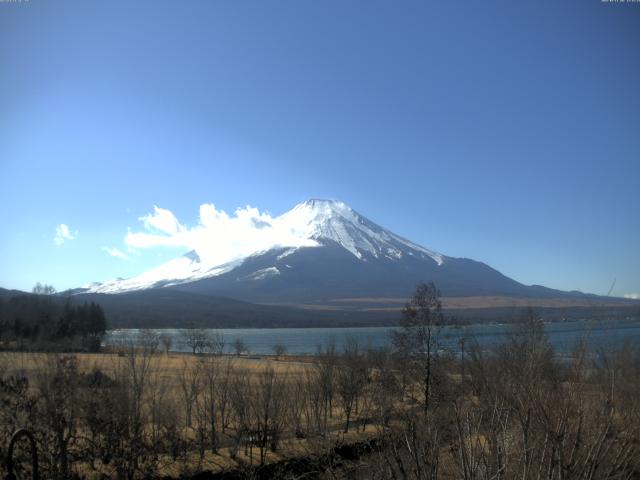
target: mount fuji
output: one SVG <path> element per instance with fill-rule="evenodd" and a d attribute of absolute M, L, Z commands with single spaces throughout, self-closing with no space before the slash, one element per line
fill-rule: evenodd
<path fill-rule="evenodd" d="M 399 311 L 418 283 L 433 281 L 442 293 L 443 306 L 449 314 L 463 321 L 508 321 L 521 315 L 524 308 L 533 307 L 547 319 L 587 318 L 605 315 L 626 317 L 632 309 L 635 316 L 640 304 L 636 301 L 556 290 L 537 285 L 529 286 L 519 283 L 487 265 L 471 259 L 450 257 L 412 242 L 378 225 L 339 201 L 314 199 L 303 202 L 275 219 L 269 216 L 250 217 L 246 233 L 232 238 L 241 248 L 216 239 L 215 247 L 204 242 L 196 249 L 133 278 L 91 284 L 68 292 L 81 301 L 95 301 L 102 305 L 113 327 L 179 327 L 187 325 L 210 327 L 283 327 L 393 325 L 397 323 Z"/>
<path fill-rule="evenodd" d="M 248 255 L 213 264 L 195 250 L 135 277 L 92 284 L 76 293 L 117 294 L 154 289 L 168 289 L 199 294 L 224 296 L 243 301 L 262 303 L 297 305 L 317 305 L 330 303 L 342 305 L 367 303 L 363 299 L 407 297 L 418 282 L 434 281 L 445 297 L 503 296 L 518 297 L 564 297 L 578 294 L 554 290 L 539 286 L 525 286 L 483 263 L 468 259 L 450 257 L 421 246 L 383 228 L 339 201 L 312 199 L 296 205 L 293 209 L 258 227 L 282 233 L 274 236 L 273 244 L 264 249 L 264 244 Z"/>

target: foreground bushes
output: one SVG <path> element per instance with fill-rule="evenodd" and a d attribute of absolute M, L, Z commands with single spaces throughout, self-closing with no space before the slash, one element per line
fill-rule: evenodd
<path fill-rule="evenodd" d="M 381 450 L 370 473 L 371 478 L 435 479 L 440 478 L 481 479 L 607 479 L 640 478 L 640 349 L 629 345 L 616 352 L 590 352 L 582 345 L 578 345 L 571 360 L 561 361 L 554 357 L 540 326 L 534 323 L 516 334 L 506 343 L 484 352 L 476 344 L 464 361 L 457 364 L 458 372 L 465 371 L 444 397 L 423 416 L 400 415 L 400 427 L 386 429 L 387 448 Z"/>

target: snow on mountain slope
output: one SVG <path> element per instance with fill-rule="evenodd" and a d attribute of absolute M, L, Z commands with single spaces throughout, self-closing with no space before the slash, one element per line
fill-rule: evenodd
<path fill-rule="evenodd" d="M 241 260 L 232 261 L 221 265 L 207 265 L 202 262 L 196 252 L 192 251 L 182 256 L 165 263 L 138 276 L 128 279 L 117 279 L 95 284 L 84 293 L 119 293 L 168 286 L 218 275 L 230 271 L 242 262 Z"/>
<path fill-rule="evenodd" d="M 117 293 L 176 285 L 216 276 L 230 271 L 242 264 L 247 258 L 275 248 L 286 249 L 279 258 L 292 254 L 300 248 L 316 248 L 336 243 L 358 259 L 366 261 L 368 257 L 400 260 L 407 255 L 432 260 L 438 265 L 442 265 L 446 257 L 436 252 L 424 248 L 388 231 L 362 216 L 340 201 L 314 199 L 306 201 L 261 227 L 273 229 L 274 235 L 274 243 L 266 249 L 261 245 L 248 255 L 238 258 L 228 258 L 225 262 L 212 264 L 202 260 L 208 257 L 193 251 L 133 278 L 123 280 L 119 279 L 93 285 L 87 291 L 93 293 Z M 255 272 L 244 278 L 258 281 L 279 274 L 277 269 L 269 268 Z"/>
<path fill-rule="evenodd" d="M 443 264 L 443 256 L 436 252 L 426 249 L 388 231 L 372 222 L 359 214 L 345 204 L 337 201 L 312 199 L 302 203 L 296 206 L 290 211 L 277 218 L 275 222 L 300 237 L 315 240 L 321 243 L 328 240 L 337 243 L 358 258 L 362 258 L 364 253 L 369 253 L 375 257 L 384 256 L 391 258 L 400 258 L 405 254 L 426 254 L 439 264 Z"/>

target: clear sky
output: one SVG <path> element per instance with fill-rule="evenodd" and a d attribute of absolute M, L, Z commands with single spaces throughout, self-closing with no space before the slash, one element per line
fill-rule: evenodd
<path fill-rule="evenodd" d="M 481 260 L 523 283 L 605 294 L 616 277 L 615 295 L 640 293 L 640 3 L 609 3 L 598 0 L 474 1 L 168 1 L 110 1 L 25 0 L 0 4 L 0 287 L 30 289 L 36 281 L 51 283 L 60 290 L 93 281 L 132 276 L 184 252 L 181 247 L 132 248 L 125 241 L 126 233 L 145 230 L 140 218 L 160 207 L 171 211 L 184 226 L 197 225 L 200 205 L 210 203 L 230 213 L 248 204 L 276 216 L 309 197 L 339 199 L 386 228 L 444 254 Z"/>

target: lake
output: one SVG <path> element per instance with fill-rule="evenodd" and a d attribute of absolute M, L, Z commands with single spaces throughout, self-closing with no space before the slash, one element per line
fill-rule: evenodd
<path fill-rule="evenodd" d="M 396 327 L 355 327 L 351 328 L 285 328 L 263 329 L 212 329 L 207 332 L 222 335 L 225 343 L 225 351 L 232 353 L 231 344 L 238 338 L 242 339 L 252 354 L 272 354 L 274 345 L 283 343 L 289 354 L 312 354 L 316 352 L 319 345 L 326 345 L 333 341 L 339 351 L 349 337 L 355 338 L 363 347 L 381 347 L 391 345 L 391 331 Z M 640 344 L 640 319 L 629 320 L 599 320 L 546 323 L 545 330 L 551 343 L 558 354 L 569 354 L 578 340 L 583 338 L 590 347 L 610 349 L 622 346 L 626 342 Z M 512 329 L 511 325 L 492 324 L 488 325 L 472 325 L 460 327 L 443 327 L 441 341 L 443 347 L 458 351 L 460 347 L 460 341 L 467 336 L 475 337 L 481 345 L 487 346 L 504 340 Z M 104 343 L 113 343 L 123 341 L 135 341 L 140 331 L 136 329 L 109 330 Z M 172 351 L 190 351 L 183 338 L 179 329 L 158 329 L 153 332 L 172 336 Z"/>

